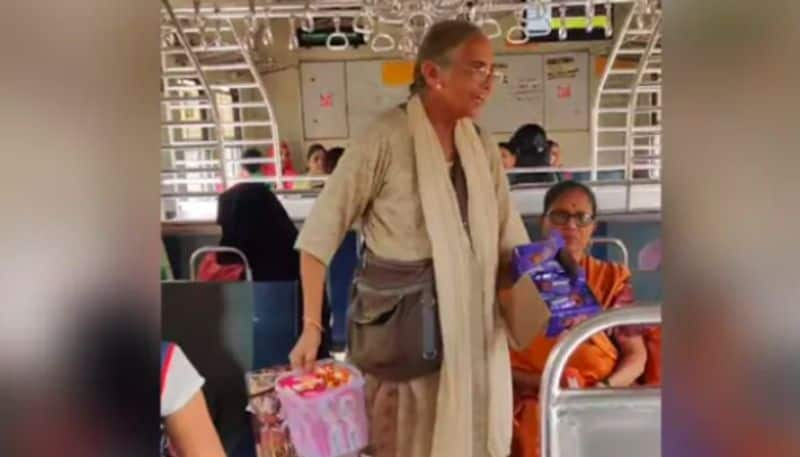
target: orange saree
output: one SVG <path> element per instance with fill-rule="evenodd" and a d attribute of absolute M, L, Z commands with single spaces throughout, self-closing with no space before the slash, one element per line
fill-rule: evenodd
<path fill-rule="evenodd" d="M 566 372 L 567 377 L 575 380 L 579 387 L 591 386 L 608 377 L 614 370 L 618 356 L 618 351 L 608 335 L 603 332 L 595 335 L 577 349 L 568 362 Z M 630 271 L 624 266 L 586 256 L 581 263 L 586 272 L 588 285 L 605 310 L 632 302 L 632 290 L 630 286 Z M 524 393 L 515 389 L 515 406 L 514 439 L 512 455 L 516 457 L 537 457 L 540 451 L 539 434 L 539 409 L 537 393 Z M 529 347 L 521 351 L 511 351 L 512 369 L 526 374 L 541 375 L 550 352 L 557 342 L 555 338 L 549 339 L 541 335 L 535 339 Z"/>

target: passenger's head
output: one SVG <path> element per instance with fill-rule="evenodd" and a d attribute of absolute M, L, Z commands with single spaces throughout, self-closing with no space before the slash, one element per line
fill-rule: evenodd
<path fill-rule="evenodd" d="M 512 169 L 516 166 L 516 157 L 510 149 L 510 145 L 505 142 L 498 144 L 498 148 L 500 152 L 503 167 L 507 170 Z"/>
<path fill-rule="evenodd" d="M 423 94 L 445 107 L 450 115 L 455 118 L 470 117 L 476 116 L 491 92 L 494 84 L 495 72 L 494 56 L 490 41 L 476 25 L 464 20 L 446 20 L 433 25 L 427 33 L 419 49 L 414 70 L 414 81 L 410 89 L 412 94 Z"/>
<path fill-rule="evenodd" d="M 581 259 L 589 246 L 596 224 L 597 205 L 595 196 L 592 190 L 583 184 L 576 181 L 563 181 L 551 187 L 546 193 L 544 203 L 544 214 L 542 220 L 542 232 L 547 237 L 553 230 L 557 230 L 563 236 L 568 250 L 577 260 Z"/>
<path fill-rule="evenodd" d="M 324 166 L 324 173 L 329 174 L 333 173 L 341 157 L 344 153 L 345 149 L 341 147 L 334 147 L 327 151 L 325 155 Z"/>
<path fill-rule="evenodd" d="M 246 163 L 242 166 L 244 170 L 248 176 L 257 175 L 261 172 L 262 163 Z M 249 148 L 243 153 L 242 158 L 245 159 L 255 159 L 263 157 L 261 152 L 257 149 L 253 148 Z"/>
<path fill-rule="evenodd" d="M 551 165 L 550 160 L 547 136 L 545 131 L 539 124 L 526 124 L 516 130 L 509 141 L 509 150 L 517 157 L 516 167 L 547 167 Z"/>
<path fill-rule="evenodd" d="M 550 161 L 550 166 L 561 166 L 561 151 L 559 143 L 553 140 L 548 139 L 547 141 Z"/>
<path fill-rule="evenodd" d="M 282 163 L 284 167 L 292 165 L 291 158 L 291 152 L 288 145 L 285 141 L 282 141 L 280 145 L 281 159 Z M 267 157 L 274 158 L 274 147 L 270 146 L 267 150 Z"/>
<path fill-rule="evenodd" d="M 309 175 L 319 175 L 324 174 L 324 163 L 326 151 L 323 145 L 317 143 L 309 147 L 307 155 L 307 167 Z"/>

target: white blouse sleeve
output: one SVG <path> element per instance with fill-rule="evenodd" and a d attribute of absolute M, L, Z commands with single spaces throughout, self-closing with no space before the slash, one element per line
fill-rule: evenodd
<path fill-rule="evenodd" d="M 164 363 L 162 376 L 165 376 L 164 386 L 161 396 L 161 417 L 164 418 L 173 414 L 183 408 L 202 387 L 205 381 L 203 377 L 196 370 L 179 347 L 174 345 L 168 358 Z"/>

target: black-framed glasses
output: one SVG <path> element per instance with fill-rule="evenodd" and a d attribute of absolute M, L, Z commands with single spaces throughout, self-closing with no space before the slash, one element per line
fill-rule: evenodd
<path fill-rule="evenodd" d="M 551 210 L 545 215 L 553 225 L 560 226 L 565 226 L 569 224 L 570 219 L 574 219 L 577 226 L 580 227 L 585 227 L 592 224 L 594 222 L 595 218 L 594 214 L 582 212 L 572 213 L 562 210 Z"/>

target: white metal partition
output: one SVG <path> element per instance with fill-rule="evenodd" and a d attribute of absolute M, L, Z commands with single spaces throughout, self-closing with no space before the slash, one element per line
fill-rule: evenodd
<path fill-rule="evenodd" d="M 541 430 L 541 457 L 659 457 L 661 449 L 661 389 L 649 388 L 605 389 L 600 388 L 584 389 L 562 389 L 560 382 L 570 356 L 580 345 L 594 334 L 615 327 L 624 325 L 661 324 L 661 308 L 656 306 L 640 306 L 605 312 L 581 324 L 567 333 L 551 352 L 543 373 L 540 392 Z"/>
<path fill-rule="evenodd" d="M 280 188 L 282 175 L 281 156 L 278 152 L 268 156 L 267 151 L 279 151 L 280 140 L 273 110 L 259 68 L 260 60 L 253 52 L 255 47 L 252 29 L 258 25 L 206 14 L 197 0 L 189 15 L 179 8 L 173 9 L 169 0 L 162 0 L 163 14 L 161 48 L 162 72 L 162 114 L 164 131 L 162 150 L 162 210 L 181 214 L 188 207 L 213 206 L 219 192 L 243 179 L 242 166 L 246 164 L 274 164 L 274 177 L 251 177 L 247 180 L 273 181 Z M 243 152 L 252 146 L 263 152 L 261 158 L 243 158 Z M 260 44 L 268 38 L 268 30 L 262 27 Z M 217 5 L 211 11 L 222 12 Z"/>
<path fill-rule="evenodd" d="M 661 144 L 661 105 L 662 101 L 661 32 L 662 28 L 660 0 L 635 0 L 626 14 L 609 55 L 592 104 L 591 119 L 592 180 L 596 180 L 600 162 L 624 165 L 626 181 L 641 178 L 651 179 L 660 177 Z"/>
<path fill-rule="evenodd" d="M 285 182 L 325 178 L 283 177 L 281 155 L 243 160 L 242 152 L 252 146 L 263 152 L 280 150 L 279 132 L 262 74 L 276 65 L 267 57 L 280 40 L 291 51 L 298 50 L 297 30 L 314 31 L 318 19 L 332 21 L 337 31 L 344 22 L 352 25 L 376 55 L 413 57 L 428 26 L 444 18 L 465 17 L 483 28 L 491 36 L 522 44 L 539 33 L 530 26 L 538 17 L 543 25 L 559 17 L 559 38 L 566 39 L 565 7 L 582 8 L 590 25 L 599 5 L 605 6 L 607 37 L 613 29 L 618 36 L 612 47 L 591 114 L 591 166 L 579 168 L 536 169 L 535 172 L 572 172 L 587 174 L 605 212 L 660 211 L 660 13 L 660 0 L 423 0 L 404 2 L 393 0 L 328 0 L 244 1 L 230 7 L 221 2 L 193 0 L 190 7 L 171 7 L 171 0 L 162 0 L 164 15 L 162 27 L 162 68 L 164 141 L 162 148 L 162 203 L 164 220 L 213 221 L 218 193 L 240 181 L 270 182 L 282 194 Z M 299 195 L 281 194 L 293 219 L 302 220 L 315 199 L 315 191 Z M 512 189 L 523 214 L 537 214 L 535 197 L 544 191 L 534 186 Z M 273 176 L 244 176 L 240 170 L 246 164 L 274 164 Z M 345 53 L 350 49 L 339 31 L 327 40 L 330 53 Z M 277 21 L 286 21 L 288 36 L 281 40 L 273 30 Z M 600 165 L 611 152 L 621 154 L 619 163 Z M 503 30 L 498 19 L 511 15 L 519 19 Z M 620 6 L 614 16 L 626 18 L 614 28 L 611 6 Z M 614 176 L 615 182 L 603 181 L 603 177 Z M 510 173 L 532 172 L 519 169 Z"/>

